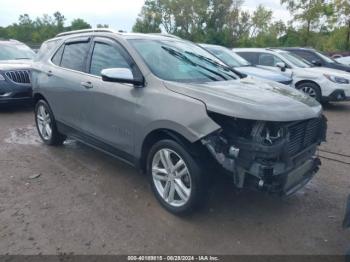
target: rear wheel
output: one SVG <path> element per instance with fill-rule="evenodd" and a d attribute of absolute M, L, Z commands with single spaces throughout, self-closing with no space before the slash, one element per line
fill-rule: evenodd
<path fill-rule="evenodd" d="M 157 199 L 165 209 L 175 214 L 180 214 L 189 212 L 198 206 L 199 202 L 203 200 L 202 193 L 204 190 L 204 173 L 194 158 L 190 155 L 185 147 L 174 141 L 170 140 L 161 140 L 152 147 L 148 156 L 147 167 L 147 172 L 150 178 L 152 189 Z"/>
<path fill-rule="evenodd" d="M 52 112 L 49 106 L 45 100 L 39 100 L 36 105 L 35 108 L 35 119 L 36 125 L 39 135 L 45 144 L 52 145 L 62 145 L 65 139 L 65 136 L 59 133 L 57 129 L 55 120 Z"/>
<path fill-rule="evenodd" d="M 320 102 L 321 102 L 322 95 L 321 92 L 320 88 L 315 83 L 307 82 L 305 83 L 303 83 L 297 86 L 297 89 L 303 92 L 313 98 Z"/>

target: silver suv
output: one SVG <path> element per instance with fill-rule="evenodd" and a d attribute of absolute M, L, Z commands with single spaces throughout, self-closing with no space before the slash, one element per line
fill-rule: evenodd
<path fill-rule="evenodd" d="M 125 161 L 141 170 L 150 177 L 151 185 L 157 199 L 168 211 L 179 214 L 191 210 L 202 201 L 208 185 L 208 177 L 218 175 L 222 171 L 232 177 L 232 184 L 238 188 L 251 188 L 282 195 L 291 194 L 308 182 L 317 171 L 320 163 L 315 154 L 318 145 L 325 139 L 326 123 L 320 104 L 313 99 L 298 91 L 274 82 L 245 78 L 197 45 L 172 36 L 116 33 L 108 30 L 90 30 L 61 34 L 43 44 L 39 61 L 34 64 L 32 77 L 34 97 L 36 102 L 35 115 L 37 129 L 44 143 L 51 145 L 61 145 L 68 136 Z"/>

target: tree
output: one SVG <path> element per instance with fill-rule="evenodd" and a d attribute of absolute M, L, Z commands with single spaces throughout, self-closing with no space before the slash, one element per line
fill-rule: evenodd
<path fill-rule="evenodd" d="M 97 28 L 109 28 L 109 25 L 107 24 L 97 24 Z"/>
<path fill-rule="evenodd" d="M 336 14 L 337 15 L 339 24 L 346 27 L 345 41 L 346 45 L 345 48 L 348 50 L 350 50 L 350 1 L 348 0 L 335 0 L 335 4 Z"/>
<path fill-rule="evenodd" d="M 151 0 L 146 0 L 144 5 L 142 8 L 141 12 L 138 17 L 135 24 L 132 29 L 133 32 L 148 33 L 160 33 L 161 31 L 160 26 L 162 21 L 161 14 L 160 10 L 159 10 L 157 1 Z"/>
<path fill-rule="evenodd" d="M 252 17 L 251 18 L 252 22 L 251 31 L 251 37 L 256 37 L 258 34 L 267 32 L 272 22 L 273 11 L 267 9 L 263 6 L 261 5 L 260 4 L 254 12 Z"/>
<path fill-rule="evenodd" d="M 293 20 L 297 22 L 301 22 L 303 26 L 304 44 L 308 46 L 312 29 L 317 28 L 319 24 L 320 19 L 325 15 L 326 0 L 281 0 L 281 4 L 285 4 L 293 16 Z"/>
<path fill-rule="evenodd" d="M 91 25 L 87 23 L 87 22 L 80 18 L 77 18 L 72 21 L 70 26 L 69 29 L 72 30 L 91 29 Z"/>
<path fill-rule="evenodd" d="M 61 13 L 57 11 L 53 15 L 55 19 L 56 23 L 57 29 L 58 32 L 62 32 L 64 29 L 64 23 L 66 19 Z"/>

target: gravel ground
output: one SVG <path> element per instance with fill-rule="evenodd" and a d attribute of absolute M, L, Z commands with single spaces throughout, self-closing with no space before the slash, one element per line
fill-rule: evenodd
<path fill-rule="evenodd" d="M 350 246 L 350 233 L 341 228 L 346 197 L 350 192 L 350 182 L 349 165 L 324 159 L 320 172 L 307 186 L 290 199 L 280 199 L 259 193 L 245 192 L 236 193 L 228 179 L 217 179 L 208 196 L 208 204 L 192 215 L 184 218 L 175 217 L 162 209 L 153 197 L 147 178 L 125 164 L 76 142 L 70 141 L 62 147 L 55 148 L 46 146 L 41 143 L 34 127 L 32 109 L 23 107 L 15 109 L 0 109 L 0 254 L 60 254 L 64 253 L 85 254 L 269 254 L 343 254 Z M 350 155 L 350 103 L 339 103 L 326 106 L 325 113 L 329 120 L 328 142 L 321 148 L 326 150 Z M 322 155 L 350 163 L 350 157 L 343 157 L 322 153 Z"/>

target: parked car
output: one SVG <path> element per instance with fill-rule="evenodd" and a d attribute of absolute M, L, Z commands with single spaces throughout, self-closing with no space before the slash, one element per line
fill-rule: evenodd
<path fill-rule="evenodd" d="M 263 82 L 245 78 L 241 79 L 232 70 L 211 54 L 195 44 L 176 38 L 153 35 L 117 33 L 103 29 L 60 34 L 55 38 L 44 43 L 42 47 L 54 46 L 33 65 L 33 88 L 36 105 L 35 116 L 38 132 L 45 145 L 61 145 L 68 136 L 103 151 L 139 168 L 150 177 L 152 190 L 160 203 L 169 211 L 177 214 L 191 210 L 199 203 L 203 202 L 209 173 L 215 176 L 225 171 L 232 177 L 233 185 L 239 188 L 250 187 L 275 194 L 290 195 L 307 183 L 319 169 L 320 161 L 315 154 L 318 146 L 326 137 L 326 121 L 322 114 L 322 107 L 317 101 L 296 90 L 274 82 Z"/>
<path fill-rule="evenodd" d="M 335 59 L 337 62 L 345 65 L 350 66 L 350 56 L 346 56 L 348 57 L 343 57 Z"/>
<path fill-rule="evenodd" d="M 233 50 L 234 52 L 250 62 L 263 68 L 274 69 L 287 75 L 293 77 L 293 86 L 297 89 L 302 91 L 319 101 L 323 102 L 332 101 L 344 101 L 350 99 L 350 74 L 345 72 L 333 69 L 321 67 L 312 67 L 312 65 L 298 56 L 285 50 L 258 48 L 238 48 Z"/>
<path fill-rule="evenodd" d="M 204 48 L 211 53 L 221 60 L 227 65 L 233 68 L 237 71 L 241 73 L 246 75 L 265 79 L 278 82 L 282 84 L 288 85 L 292 85 L 292 78 L 284 75 L 278 72 L 271 70 L 264 69 L 254 66 L 246 60 L 233 52 L 233 51 L 225 47 L 219 46 L 217 45 L 199 44 Z"/>
<path fill-rule="evenodd" d="M 301 48 L 295 47 L 297 48 L 283 48 L 283 50 L 285 50 L 297 55 L 303 58 L 314 65 L 314 66 L 325 67 L 339 70 L 343 71 L 350 72 L 350 66 L 345 65 L 338 62 L 335 59 L 331 58 L 324 54 L 311 48 Z"/>
<path fill-rule="evenodd" d="M 30 76 L 30 65 L 31 61 L 34 57 L 34 53 L 29 47 L 22 43 L 18 41 L 14 40 L 1 40 L 0 43 L 0 104 L 10 104 L 28 102 L 32 101 L 32 92 Z"/>

